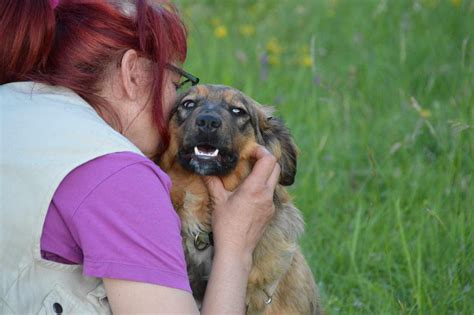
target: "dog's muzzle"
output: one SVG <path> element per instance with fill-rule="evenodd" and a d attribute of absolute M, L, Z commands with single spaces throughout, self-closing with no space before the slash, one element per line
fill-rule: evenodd
<path fill-rule="evenodd" d="M 232 148 L 232 144 L 229 134 L 225 134 L 222 127 L 223 121 L 218 115 L 208 112 L 206 113 L 201 113 L 194 119 L 194 124 L 184 130 L 183 140 L 183 144 L 178 152 L 178 162 L 186 169 L 200 175 L 209 176 L 223 176 L 228 174 L 236 167 L 239 156 Z"/>

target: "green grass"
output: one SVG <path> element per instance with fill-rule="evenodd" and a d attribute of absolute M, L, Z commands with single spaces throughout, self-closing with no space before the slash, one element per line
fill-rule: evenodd
<path fill-rule="evenodd" d="M 396 0 L 220 1 L 202 1 L 177 0 L 190 31 L 189 52 L 186 69 L 200 77 L 204 83 L 222 83 L 239 88 L 261 103 L 276 106 L 280 117 L 284 118 L 301 150 L 297 180 L 291 191 L 306 220 L 306 232 L 301 244 L 321 289 L 323 304 L 329 314 L 474 314 L 474 70 L 474 1 L 428 0 Z M 219 39 L 214 33 L 220 31 L 223 36 Z"/>

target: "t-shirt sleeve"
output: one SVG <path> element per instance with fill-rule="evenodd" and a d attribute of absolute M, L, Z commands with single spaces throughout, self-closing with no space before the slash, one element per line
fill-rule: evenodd
<path fill-rule="evenodd" d="M 180 231 L 180 221 L 171 203 L 168 189 L 155 169 L 146 163 L 136 163 L 125 167 L 107 177 L 90 192 L 71 217 L 71 233 L 83 252 L 84 274 L 89 276 L 120 279 L 156 284 L 184 290 L 191 292 L 187 275 Z"/>

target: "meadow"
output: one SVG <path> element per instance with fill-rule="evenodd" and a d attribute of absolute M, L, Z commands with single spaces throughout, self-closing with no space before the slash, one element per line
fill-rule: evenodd
<path fill-rule="evenodd" d="M 319 285 L 326 314 L 474 314 L 474 0 L 271 0 L 250 1 L 238 0 L 176 0 L 189 29 L 189 54 L 184 68 L 200 77 L 202 83 L 219 83 L 234 86 L 261 103 L 274 106 L 289 127 L 300 149 L 297 180 L 290 189 L 295 203 L 304 215 L 307 227 L 301 244 Z"/>

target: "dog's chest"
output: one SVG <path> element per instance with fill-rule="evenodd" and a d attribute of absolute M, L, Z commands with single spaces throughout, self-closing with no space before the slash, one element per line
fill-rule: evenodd
<path fill-rule="evenodd" d="M 211 212 L 209 208 L 209 199 L 207 194 L 196 194 L 187 188 L 182 194 L 181 204 L 176 209 L 181 219 L 182 229 L 182 236 L 183 246 L 185 250 L 188 273 L 192 289 L 196 300 L 202 300 L 211 270 L 213 253 L 213 246 L 196 246 L 196 237 L 211 231 Z"/>
<path fill-rule="evenodd" d="M 211 212 L 209 208 L 209 198 L 207 192 L 203 193 L 197 193 L 187 188 L 183 193 L 182 202 L 176 209 L 181 219 L 182 225 L 182 231 L 191 235 L 204 231 L 211 232 Z"/>

